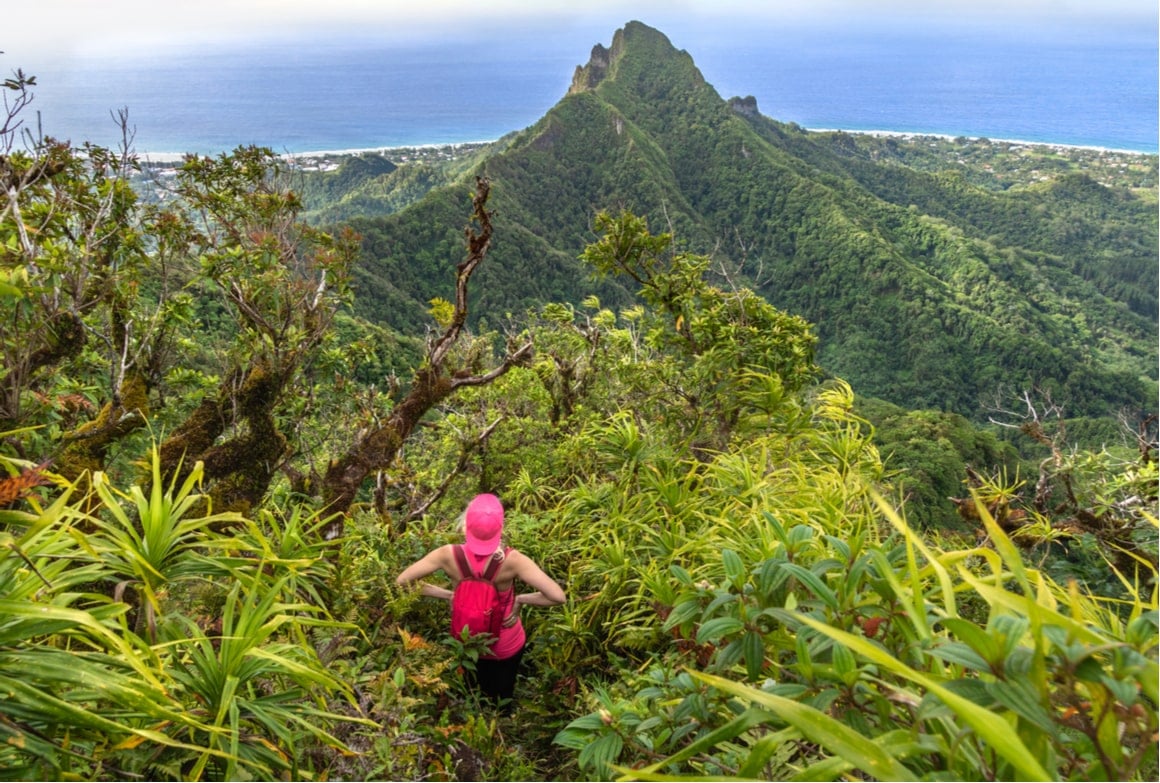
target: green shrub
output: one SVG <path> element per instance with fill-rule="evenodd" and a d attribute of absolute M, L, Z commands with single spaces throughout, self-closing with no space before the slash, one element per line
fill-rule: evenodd
<path fill-rule="evenodd" d="M 1129 586 L 1133 599 L 1126 607 L 1083 591 L 1075 582 L 1062 586 L 1025 564 L 1019 550 L 983 510 L 992 545 L 948 552 L 929 548 L 886 503 L 879 508 L 897 531 L 889 542 L 855 547 L 829 537 L 823 546 L 791 548 L 792 542 L 818 539 L 803 525 L 786 528 L 775 556 L 748 564 L 733 551 L 722 551 L 722 578 L 710 584 L 673 569 L 684 590 L 667 623 L 683 641 L 684 675 L 671 656 L 616 699 L 597 692 L 598 710 L 572 722 L 556 741 L 581 750 L 579 765 L 598 778 L 616 769 L 632 779 L 668 779 L 690 773 L 718 778 L 827 779 L 855 773 L 883 779 L 948 779 L 1128 780 L 1148 778 L 1156 769 L 1158 619 L 1156 597 Z"/>

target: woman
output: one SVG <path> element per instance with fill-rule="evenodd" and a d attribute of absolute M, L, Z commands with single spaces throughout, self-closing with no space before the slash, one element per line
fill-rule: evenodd
<path fill-rule="evenodd" d="M 502 547 L 504 511 L 499 498 L 490 494 L 479 494 L 470 502 L 463 517 L 464 547 L 469 566 L 477 575 L 482 574 L 492 558 L 501 562 L 492 580 L 499 594 L 499 604 L 504 619 L 499 633 L 488 654 L 481 656 L 477 663 L 477 684 L 483 693 L 496 701 L 512 699 L 517 671 L 527 638 L 519 615 L 521 606 L 553 606 L 564 602 L 565 594 L 558 584 L 544 573 L 534 561 L 516 550 Z M 420 586 L 421 595 L 451 601 L 454 587 L 463 577 L 456 562 L 455 545 L 446 545 L 432 551 L 405 569 L 397 578 L 397 583 L 403 586 L 424 578 L 437 571 L 443 571 L 453 583 L 450 589 L 422 582 Z M 518 579 L 535 591 L 516 594 L 514 582 Z"/>

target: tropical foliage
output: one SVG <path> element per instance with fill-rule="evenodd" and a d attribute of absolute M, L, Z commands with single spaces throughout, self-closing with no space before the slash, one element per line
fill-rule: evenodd
<path fill-rule="evenodd" d="M 880 541 L 836 537 L 808 525 L 790 525 L 765 511 L 764 525 L 747 525 L 770 542 L 773 555 L 757 561 L 725 548 L 715 568 L 695 574 L 673 565 L 673 577 L 683 588 L 665 625 L 692 653 L 667 655 L 613 690 L 593 690 L 594 712 L 572 722 L 556 740 L 578 750 L 580 767 L 601 778 L 620 765 L 631 779 L 659 779 L 686 770 L 719 779 L 830 779 L 854 772 L 878 779 L 925 779 L 947 775 L 959 779 L 1133 779 L 1155 761 L 1156 600 L 1135 593 L 1123 608 L 1058 583 L 1026 566 L 1018 550 L 990 518 L 991 546 L 932 550 L 881 500 L 882 513 L 897 527 L 897 535 Z"/>
<path fill-rule="evenodd" d="M 91 496 L 78 496 L 77 486 L 57 477 L 58 497 L 48 506 L 26 495 L 29 511 L 3 510 L 5 549 L 0 564 L 2 635 L 0 670 L 5 696 L 0 712 L 5 741 L 0 752 L 7 778 L 32 779 L 214 778 L 272 777 L 297 769 L 303 749 L 314 743 L 343 747 L 327 728 L 347 718 L 319 708 L 320 699 L 352 699 L 351 687 L 326 670 L 310 641 L 316 629 L 338 627 L 321 606 L 304 601 L 292 591 L 294 564 L 260 557 L 271 536 L 255 524 L 243 535 L 214 531 L 217 524 L 242 522 L 235 514 L 200 515 L 195 512 L 202 469 L 197 465 L 181 488 L 154 483 L 148 498 L 138 485 L 123 493 L 110 486 L 102 473 L 93 477 Z M 252 547 L 254 555 L 224 557 L 225 552 Z M 125 500 L 131 501 L 140 527 L 129 521 Z M 314 575 L 320 590 L 329 576 L 322 569 Z M 154 476 L 160 469 L 153 451 Z"/>
<path fill-rule="evenodd" d="M 300 198 L 282 161 L 262 148 L 186 159 L 172 178 L 145 186 L 131 150 L 80 149 L 20 131 L 35 80 L 19 72 L 4 83 L 9 111 L 0 135 L 0 671 L 0 777 L 15 779 L 817 779 L 1156 780 L 1158 765 L 1157 441 L 1145 369 L 1156 353 L 1135 338 L 1154 326 L 1155 290 L 1129 295 L 1156 229 L 1139 193 L 1069 175 L 1033 189 L 1010 188 L 1011 167 L 963 178 L 942 173 L 929 151 L 781 126 L 721 100 L 661 34 L 633 23 L 579 74 L 568 97 L 532 129 L 427 173 L 375 160 L 355 160 Z M 530 646 L 511 715 L 480 702 L 465 680 L 481 649 L 446 634 L 446 608 L 394 583 L 407 563 L 460 535 L 451 521 L 478 491 L 498 492 L 507 506 L 505 537 L 566 587 L 567 604 L 524 614 Z M 427 195 L 391 220 L 353 219 L 363 236 L 306 222 L 306 214 L 353 215 L 370 187 L 375 210 Z M 984 413 L 954 410 L 987 385 L 996 391 Z M 1080 256 L 1102 252 L 1099 275 Z"/>

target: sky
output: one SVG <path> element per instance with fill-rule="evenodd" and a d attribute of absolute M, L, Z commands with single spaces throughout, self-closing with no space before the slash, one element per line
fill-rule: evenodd
<path fill-rule="evenodd" d="M 946 24 L 1047 29 L 1057 26 L 1074 30 L 1157 29 L 1157 0 L 419 0 L 106 0 L 12 0 L 0 14 L 3 25 L 0 35 L 0 67 L 6 72 L 44 62 L 125 56 L 160 56 L 173 47 L 238 46 L 254 40 L 300 39 L 305 36 L 360 36 L 384 42 L 416 42 L 433 38 L 468 41 L 480 33 L 509 26 L 538 27 L 559 32 L 569 30 L 606 42 L 614 30 L 633 18 L 667 31 L 734 23 L 748 27 L 755 23 L 777 26 L 844 24 L 867 20 L 889 26 Z"/>
<path fill-rule="evenodd" d="M 539 110 L 522 119 L 532 121 L 564 93 L 573 68 L 586 62 L 594 44 L 611 44 L 615 31 L 635 19 L 664 33 L 676 48 L 689 52 L 712 85 L 729 94 L 757 94 L 764 111 L 779 119 L 796 120 L 798 110 L 784 89 L 766 100 L 775 80 L 756 82 L 749 66 L 761 66 L 763 53 L 790 41 L 810 47 L 805 62 L 837 52 L 835 59 L 857 61 L 863 51 L 890 52 L 888 67 L 908 50 L 955 51 L 954 74 L 997 65 L 971 59 L 975 52 L 1027 51 L 1125 53 L 1146 59 L 1160 46 L 1160 6 L 1156 0 L 0 0 L 0 79 L 18 70 L 37 77 L 37 107 L 53 132 L 91 139 L 108 119 L 110 106 L 131 106 L 142 120 L 172 109 L 169 92 L 152 101 L 138 89 L 151 76 L 177 72 L 176 64 L 206 79 L 191 96 L 211 103 L 183 129 L 222 114 L 222 100 L 277 89 L 287 93 L 286 105 L 318 105 L 319 96 L 334 92 L 325 81 L 329 64 L 354 62 L 361 54 L 417 64 L 450 57 L 459 72 L 486 72 L 486 62 L 517 53 L 530 68 L 551 69 L 559 78 Z M 1125 87 L 1113 75 L 1079 88 L 1087 95 L 1106 97 L 1140 89 L 1139 75 Z M 269 81 L 303 62 L 311 66 L 286 83 Z M 260 60 L 262 75 L 241 70 Z M 474 58 L 480 69 L 459 69 Z M 189 67 L 212 62 L 218 69 Z M 1082 58 L 1065 61 L 1083 67 Z"/>

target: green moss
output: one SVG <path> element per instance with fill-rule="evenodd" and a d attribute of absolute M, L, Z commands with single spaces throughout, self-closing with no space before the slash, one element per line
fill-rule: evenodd
<path fill-rule="evenodd" d="M 150 412 L 145 379 L 140 374 L 132 374 L 126 378 L 121 387 L 119 399 L 105 404 L 94 419 L 79 426 L 62 438 L 67 444 L 54 464 L 56 471 L 70 480 L 79 481 L 84 474 L 104 470 L 109 447 L 146 424 Z"/>
<path fill-rule="evenodd" d="M 178 466 L 186 461 L 187 455 L 199 455 L 211 447 L 224 428 L 224 420 L 221 403 L 215 399 L 205 399 L 160 447 L 161 466 L 164 475 L 172 474 Z"/>
<path fill-rule="evenodd" d="M 161 447 L 162 468 L 167 477 L 179 471 L 179 478 L 200 460 L 203 464 L 208 490 L 215 511 L 238 511 L 244 514 L 262 501 L 272 479 L 286 452 L 287 440 L 278 430 L 273 414 L 283 385 L 281 378 L 262 364 L 251 367 L 239 384 L 239 373 L 234 373 L 224 382 L 217 397 L 205 400 Z M 227 426 L 235 427 L 237 434 L 218 443 Z"/>

